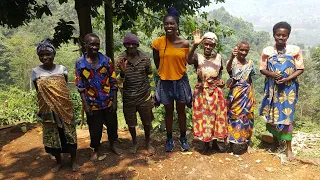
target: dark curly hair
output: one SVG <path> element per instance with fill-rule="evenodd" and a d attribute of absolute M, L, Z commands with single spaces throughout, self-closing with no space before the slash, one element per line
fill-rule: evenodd
<path fill-rule="evenodd" d="M 291 25 L 288 23 L 284 21 L 282 21 L 277 23 L 273 26 L 273 36 L 275 34 L 276 30 L 280 28 L 287 29 L 289 32 L 289 36 L 291 32 Z"/>
<path fill-rule="evenodd" d="M 169 17 L 173 17 L 178 25 L 179 25 L 179 18 L 180 14 L 179 13 L 175 8 L 172 7 L 167 9 L 167 13 L 163 18 L 163 23 L 165 23 L 166 18 Z"/>

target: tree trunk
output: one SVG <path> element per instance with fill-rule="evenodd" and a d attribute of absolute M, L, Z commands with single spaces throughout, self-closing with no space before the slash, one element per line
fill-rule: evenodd
<path fill-rule="evenodd" d="M 113 45 L 114 47 L 113 38 L 113 4 L 113 0 L 105 0 L 105 45 L 106 43 L 105 51 L 107 56 L 114 60 L 114 56 Z M 114 61 L 113 62 L 114 64 Z"/>
<path fill-rule="evenodd" d="M 92 33 L 91 14 L 91 9 L 90 4 L 88 0 L 75 0 L 75 9 L 77 12 L 78 19 L 79 23 L 80 34 L 79 41 L 80 46 L 81 44 L 81 50 L 83 54 L 85 52 L 84 43 L 84 38 L 86 34 L 91 33 Z"/>

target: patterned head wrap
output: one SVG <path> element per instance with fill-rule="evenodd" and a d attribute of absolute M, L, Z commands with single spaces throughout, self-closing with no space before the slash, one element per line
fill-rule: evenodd
<path fill-rule="evenodd" d="M 211 42 L 216 44 L 218 42 L 218 38 L 217 37 L 214 33 L 210 32 L 205 33 L 202 37 L 202 39 L 206 39 L 211 41 Z"/>
<path fill-rule="evenodd" d="M 47 40 L 40 42 L 38 45 L 36 51 L 37 49 L 37 53 L 38 55 L 40 51 L 45 50 L 49 51 L 54 53 L 54 55 L 56 54 L 56 50 L 52 43 L 48 40 Z"/>
<path fill-rule="evenodd" d="M 135 34 L 131 33 L 127 33 L 123 40 L 123 44 L 130 43 L 139 45 L 139 40 L 137 36 Z"/>

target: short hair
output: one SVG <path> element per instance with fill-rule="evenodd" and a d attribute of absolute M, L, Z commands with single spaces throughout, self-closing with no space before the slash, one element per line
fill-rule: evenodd
<path fill-rule="evenodd" d="M 94 38 L 98 38 L 100 40 L 99 36 L 94 33 L 88 33 L 84 38 L 84 42 L 87 43 L 89 38 L 94 37 Z"/>
<path fill-rule="evenodd" d="M 179 13 L 176 9 L 171 7 L 172 8 L 168 8 L 167 10 L 167 14 L 163 17 L 163 23 L 165 23 L 165 20 L 169 17 L 173 17 L 177 24 L 179 24 L 179 18 L 180 14 Z"/>
<path fill-rule="evenodd" d="M 246 45 L 250 46 L 249 42 L 245 41 L 239 41 L 237 44 L 238 49 L 241 45 Z"/>
<path fill-rule="evenodd" d="M 291 25 L 288 23 L 284 21 L 283 21 L 276 23 L 273 27 L 273 34 L 275 34 L 276 30 L 280 28 L 287 29 L 289 32 L 290 35 L 291 31 Z"/>

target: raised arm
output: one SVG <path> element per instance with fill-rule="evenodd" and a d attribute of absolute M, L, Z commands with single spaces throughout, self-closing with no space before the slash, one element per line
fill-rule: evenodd
<path fill-rule="evenodd" d="M 194 43 L 191 50 L 188 55 L 187 58 L 188 65 L 189 64 L 195 64 L 196 61 L 194 57 L 195 51 L 196 50 L 198 46 L 203 40 L 201 37 L 200 31 L 198 28 L 197 30 L 193 32 Z"/>

